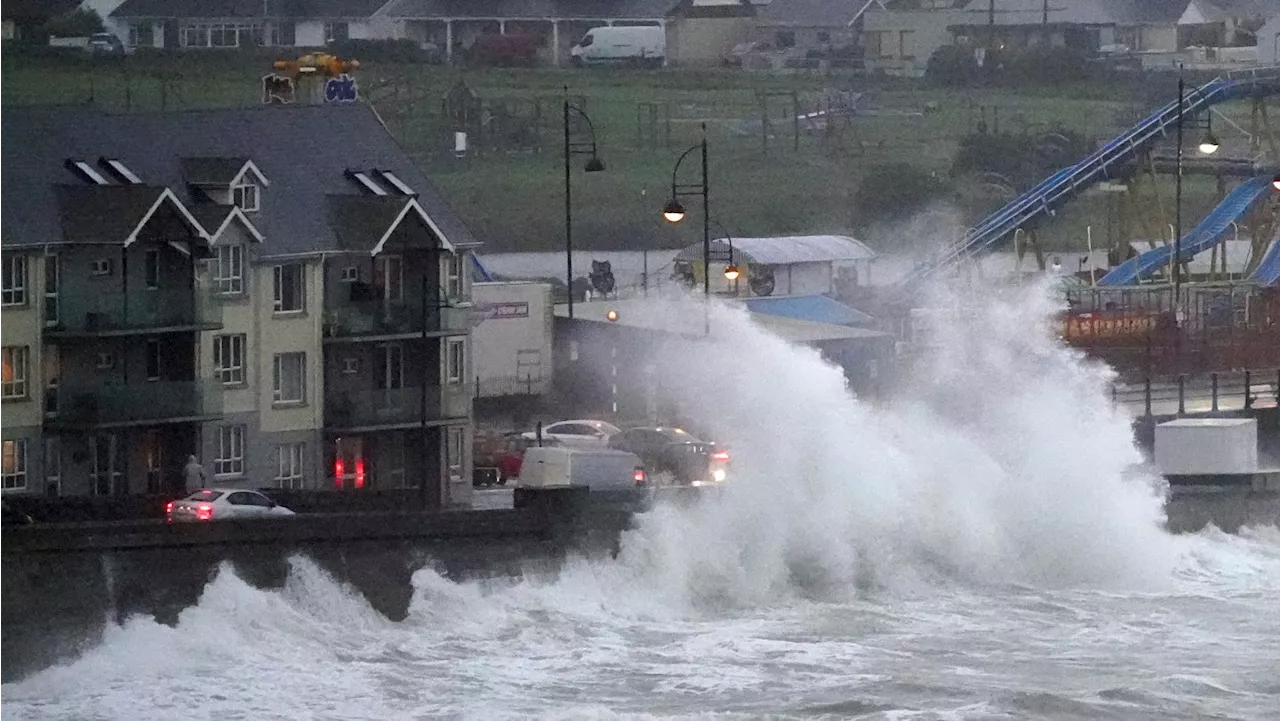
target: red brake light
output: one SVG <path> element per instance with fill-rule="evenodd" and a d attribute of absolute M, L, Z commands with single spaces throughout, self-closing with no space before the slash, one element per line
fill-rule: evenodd
<path fill-rule="evenodd" d="M 336 487 L 340 488 L 343 486 L 344 464 L 341 459 L 336 459 L 334 463 L 334 474 Z"/>
<path fill-rule="evenodd" d="M 171 500 L 170 502 L 167 502 L 165 509 L 166 514 L 172 513 L 174 504 Z"/>
<path fill-rule="evenodd" d="M 637 486 L 643 486 L 647 485 L 647 475 L 643 467 L 637 467 L 634 471 L 633 477 Z"/>
<path fill-rule="evenodd" d="M 212 504 L 202 503 L 197 506 L 196 516 L 198 520 L 210 520 L 213 515 L 214 508 Z"/>
<path fill-rule="evenodd" d="M 355 487 L 358 489 L 363 487 L 365 483 L 365 470 L 363 458 L 357 458 L 355 466 Z"/>
<path fill-rule="evenodd" d="M 727 461 L 731 458 L 727 451 L 717 451 L 711 454 L 711 459 L 718 461 Z"/>

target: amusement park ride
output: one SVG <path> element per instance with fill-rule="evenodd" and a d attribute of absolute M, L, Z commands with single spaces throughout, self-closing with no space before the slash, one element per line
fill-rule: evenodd
<path fill-rule="evenodd" d="M 963 268 L 977 257 L 1020 235 L 1026 237 L 1044 271 L 1044 257 L 1036 243 L 1036 227 L 1050 221 L 1064 204 L 1096 186 L 1112 191 L 1120 221 L 1120 243 L 1110 250 L 1113 267 L 1104 274 L 1062 272 L 1068 304 L 1059 329 L 1064 340 L 1110 362 L 1124 374 L 1149 376 L 1280 367 L 1280 148 L 1268 114 L 1267 98 L 1280 95 L 1280 66 L 1229 73 L 1184 93 L 1073 166 L 1063 168 L 972 228 L 930 262 L 917 268 L 902 281 L 897 292 L 909 305 L 925 282 Z M 1175 238 L 1167 232 L 1177 226 L 1159 216 L 1158 174 L 1216 176 L 1220 204 L 1188 231 Z M 1213 106 L 1230 101 L 1251 102 L 1250 129 L 1235 127 L 1249 136 L 1248 157 L 1217 158 L 1218 140 L 1206 131 L 1199 157 L 1183 157 L 1180 144 L 1167 142 L 1187 129 L 1208 131 Z M 1228 275 L 1224 240 L 1249 238 L 1251 250 L 1244 268 Z M 1189 262 L 1203 251 L 1211 254 L 1210 272 L 1189 275 Z M 1131 249 L 1130 240 L 1145 240 L 1146 249 Z"/>

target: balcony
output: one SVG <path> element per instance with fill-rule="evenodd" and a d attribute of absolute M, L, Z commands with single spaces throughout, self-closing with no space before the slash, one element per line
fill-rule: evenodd
<path fill-rule="evenodd" d="M 58 427 L 126 426 L 199 421 L 219 417 L 222 411 L 222 388 L 219 383 L 204 381 L 146 381 L 117 385 L 87 384 L 66 384 L 45 392 L 46 425 Z"/>
<path fill-rule="evenodd" d="M 425 419 L 424 414 L 424 389 L 420 387 L 351 392 L 336 391 L 326 396 L 326 426 L 331 430 L 369 429 L 417 426 L 425 422 L 465 418 L 469 416 L 472 400 L 473 387 L 469 383 L 444 386 L 432 386 L 425 389 Z"/>
<path fill-rule="evenodd" d="M 325 313 L 324 334 L 326 341 L 350 341 L 364 339 L 407 337 L 425 333 L 439 335 L 467 332 L 471 326 L 472 309 L 468 307 L 437 307 L 430 303 L 425 309 L 419 301 L 392 301 L 378 300 L 331 304 Z"/>
<path fill-rule="evenodd" d="M 101 337 L 163 332 L 188 332 L 221 329 L 221 307 L 202 291 L 187 289 L 162 289 L 133 291 L 126 298 L 116 294 L 96 292 L 90 283 L 78 289 L 64 287 L 58 295 L 56 322 L 46 325 L 46 335 L 54 338 Z"/>

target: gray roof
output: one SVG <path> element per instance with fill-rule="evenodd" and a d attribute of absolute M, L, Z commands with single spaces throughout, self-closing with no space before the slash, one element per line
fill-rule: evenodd
<path fill-rule="evenodd" d="M 189 184 L 196 185 L 227 185 L 238 175 L 248 161 L 248 157 L 185 157 L 180 160 L 180 164 L 184 180 Z"/>
<path fill-rule="evenodd" d="M 595 20 L 622 19 L 657 19 L 665 17 L 670 10 L 678 4 L 678 0 L 392 0 L 379 15 L 396 18 L 464 18 L 539 19 L 547 18 Z"/>
<path fill-rule="evenodd" d="M 779 27 L 826 27 L 837 28 L 846 27 L 864 12 L 871 3 L 866 0 L 773 0 L 767 5 L 758 11 L 759 22 L 764 25 Z"/>
<path fill-rule="evenodd" d="M 369 17 L 386 5 L 388 0 L 126 0 L 109 15 L 118 18 L 238 18 L 269 17 L 312 18 Z"/>
<path fill-rule="evenodd" d="M 4 108 L 0 132 L 0 179 L 7 199 L 0 210 L 5 246 L 38 246 L 64 237 L 58 187 L 76 184 L 79 179 L 63 166 L 66 158 L 118 158 L 148 185 L 169 187 L 185 206 L 196 208 L 207 199 L 186 184 L 183 157 L 250 158 L 271 184 L 260 191 L 260 210 L 246 215 L 264 236 L 263 255 L 292 254 L 345 249 L 330 220 L 328 196 L 339 192 L 361 197 L 360 187 L 343 176 L 346 169 L 390 169 L 419 194 L 416 200 L 453 245 L 476 242 L 466 226 L 365 105 L 345 106 L 272 106 L 247 109 L 113 115 L 72 108 Z"/>
<path fill-rule="evenodd" d="M 773 265 L 806 262 L 824 262 L 870 260 L 876 257 L 875 252 L 853 237 L 829 235 L 790 236 L 759 238 L 732 238 L 733 260 L 753 264 Z M 676 260 L 699 261 L 703 259 L 703 244 L 699 242 L 682 249 L 676 256 Z M 711 243 L 712 258 L 728 258 L 730 245 L 725 239 L 714 239 Z"/>
<path fill-rule="evenodd" d="M 1051 23 L 1067 23 L 1089 25 L 1135 24 L 1160 24 L 1176 22 L 1191 0 L 1049 0 L 1049 18 Z M 995 0 L 995 22 L 1000 25 L 1039 25 L 1043 20 L 1044 0 Z M 964 10 L 970 18 L 966 23 L 970 25 L 987 25 L 990 0 L 970 0 Z"/>

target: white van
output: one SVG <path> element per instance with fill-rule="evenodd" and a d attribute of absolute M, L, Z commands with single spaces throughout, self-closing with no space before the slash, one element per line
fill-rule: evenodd
<path fill-rule="evenodd" d="M 631 63 L 654 67 L 662 67 L 665 57 L 665 29 L 659 26 L 616 26 L 592 28 L 571 50 L 571 61 L 574 65 L 583 66 L 613 63 Z"/>
<path fill-rule="evenodd" d="M 647 482 L 642 461 L 633 453 L 609 449 L 588 449 L 544 446 L 528 448 L 524 453 L 520 471 L 518 488 L 531 488 L 585 486 L 594 489 L 632 489 L 646 486 Z"/>

